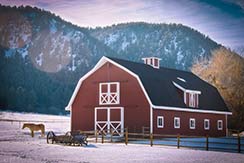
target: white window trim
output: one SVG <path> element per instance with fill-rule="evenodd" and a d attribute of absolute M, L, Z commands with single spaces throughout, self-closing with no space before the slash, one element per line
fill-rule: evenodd
<path fill-rule="evenodd" d="M 201 91 L 195 90 L 191 90 L 184 88 L 178 84 L 176 82 L 172 81 L 173 85 L 185 92 L 188 93 L 192 92 L 193 93 L 197 94 L 201 94 Z"/>
<path fill-rule="evenodd" d="M 210 128 L 210 120 L 208 119 L 204 119 L 204 128 L 205 130 L 209 130 Z M 205 122 L 208 122 L 208 127 L 205 126 Z"/>
<path fill-rule="evenodd" d="M 99 105 L 109 105 L 107 104 L 113 105 L 120 104 L 120 83 L 118 82 L 105 82 L 103 83 L 99 83 Z M 110 89 L 110 88 L 112 84 L 116 84 L 116 88 L 117 92 L 111 92 Z M 110 102 L 112 101 L 111 97 L 111 93 L 114 93 L 116 94 L 117 98 L 118 99 L 114 101 L 116 102 Z M 108 98 L 108 102 L 103 102 L 102 99 L 102 94 L 107 94 Z M 106 93 L 102 93 L 102 87 L 103 85 L 107 85 L 108 92 Z"/>
<path fill-rule="evenodd" d="M 157 116 L 157 128 L 164 128 L 164 117 L 162 116 Z M 162 125 L 159 125 L 159 119 L 162 119 Z"/>
<path fill-rule="evenodd" d="M 223 120 L 218 120 L 217 123 L 217 129 L 219 130 L 223 130 Z M 219 127 L 219 123 L 221 123 L 221 127 Z"/>
<path fill-rule="evenodd" d="M 155 57 L 145 57 L 147 58 L 142 58 L 142 60 L 143 60 L 145 64 L 152 66 L 154 68 L 155 68 L 159 69 L 160 67 L 160 62 L 161 58 Z M 158 62 L 158 64 L 156 67 L 155 62 L 155 58 Z M 152 64 L 151 62 L 152 59 Z"/>
<path fill-rule="evenodd" d="M 196 127 L 196 122 L 195 118 L 190 118 L 189 121 L 189 128 L 191 129 L 195 129 Z M 191 121 L 194 121 L 194 126 L 191 126 Z"/>
<path fill-rule="evenodd" d="M 180 128 L 180 119 L 179 117 L 174 117 L 174 128 Z M 176 120 L 178 120 L 179 122 L 179 126 L 176 126 L 176 122 L 175 124 Z"/>

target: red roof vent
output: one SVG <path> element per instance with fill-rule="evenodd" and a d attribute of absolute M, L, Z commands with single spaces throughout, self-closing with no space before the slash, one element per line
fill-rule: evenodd
<path fill-rule="evenodd" d="M 155 68 L 159 69 L 160 67 L 160 61 L 161 59 L 157 57 L 145 57 L 147 58 L 142 58 L 142 60 L 143 60 L 145 64 L 152 66 L 154 68 Z"/>

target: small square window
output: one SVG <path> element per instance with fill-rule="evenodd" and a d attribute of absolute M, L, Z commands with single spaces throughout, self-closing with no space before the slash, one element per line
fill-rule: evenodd
<path fill-rule="evenodd" d="M 218 120 L 217 122 L 217 126 L 218 130 L 223 130 L 223 121 L 222 120 Z"/>
<path fill-rule="evenodd" d="M 195 129 L 195 118 L 190 118 L 189 123 L 190 129 Z"/>
<path fill-rule="evenodd" d="M 174 117 L 174 128 L 180 128 L 180 118 L 178 117 Z"/>
<path fill-rule="evenodd" d="M 210 120 L 208 119 L 204 119 L 204 128 L 205 130 L 209 130 L 210 128 Z"/>
<path fill-rule="evenodd" d="M 158 116 L 157 119 L 157 127 L 159 128 L 163 128 L 164 126 L 164 117 L 162 116 Z"/>

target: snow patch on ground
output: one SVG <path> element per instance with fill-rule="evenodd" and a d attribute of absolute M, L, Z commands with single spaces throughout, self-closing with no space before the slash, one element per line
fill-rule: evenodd
<path fill-rule="evenodd" d="M 69 117 L 65 116 L 59 116 L 23 113 L 0 112 L 0 151 L 1 163 L 17 162 L 20 163 L 41 163 L 54 162 L 63 163 L 70 162 L 74 163 L 85 162 L 111 162 L 122 163 L 127 162 L 131 163 L 140 162 L 178 162 L 180 163 L 185 162 L 189 163 L 200 162 L 219 163 L 217 162 L 226 163 L 236 162 L 239 163 L 244 161 L 244 154 L 227 153 L 223 152 L 215 152 L 184 149 L 177 149 L 174 147 L 160 146 L 156 146 L 129 144 L 127 146 L 123 143 L 107 143 L 103 144 L 99 143 L 89 143 L 88 147 L 69 146 L 54 144 L 47 144 L 46 139 L 39 136 L 41 132 L 36 132 L 34 138 L 31 137 L 28 129 L 21 130 L 24 121 L 29 122 L 33 121 L 36 123 L 44 123 L 47 131 L 53 130 L 55 133 L 60 134 L 67 132 L 70 128 L 70 124 Z M 10 122 L 9 119 L 10 119 L 22 122 Z"/>
<path fill-rule="evenodd" d="M 200 57 L 201 55 L 201 57 L 204 56 L 204 55 L 206 51 L 205 49 L 201 47 Z"/>
<path fill-rule="evenodd" d="M 25 47 L 18 49 L 17 48 L 18 53 L 20 53 L 21 54 L 23 59 L 28 55 L 28 49 L 29 45 L 26 45 Z"/>
<path fill-rule="evenodd" d="M 43 60 L 42 55 L 43 57 L 43 53 L 41 53 L 34 59 L 36 59 L 36 63 L 40 66 L 42 66 Z"/>
<path fill-rule="evenodd" d="M 77 67 L 75 65 L 75 56 L 77 55 L 73 55 L 72 58 L 72 71 L 75 71 Z"/>
<path fill-rule="evenodd" d="M 178 41 L 177 43 L 176 38 L 177 38 L 174 34 L 174 38 L 173 38 L 171 43 L 174 45 L 174 49 L 177 49 L 178 45 Z"/>
<path fill-rule="evenodd" d="M 123 41 L 121 46 L 121 50 L 123 50 L 124 52 L 125 48 L 131 43 L 127 42 L 127 41 L 126 37 L 123 37 Z"/>
<path fill-rule="evenodd" d="M 177 62 L 178 64 L 181 63 L 181 62 L 184 57 L 184 54 L 183 56 L 182 51 L 178 51 L 177 54 Z"/>
<path fill-rule="evenodd" d="M 56 21 L 57 20 L 52 19 L 50 23 L 50 32 L 53 34 L 57 32 Z"/>
<path fill-rule="evenodd" d="M 75 31 L 73 37 L 73 39 L 74 43 L 78 43 L 83 37 L 84 39 L 84 34 L 79 31 Z"/>
<path fill-rule="evenodd" d="M 7 49 L 9 50 L 5 50 L 5 55 L 6 57 L 10 57 L 14 55 L 15 55 L 16 50 L 14 49 Z"/>
<path fill-rule="evenodd" d="M 110 45 L 115 42 L 116 42 L 119 37 L 119 34 L 109 34 L 109 36 L 105 38 L 105 44 L 109 46 Z"/>
<path fill-rule="evenodd" d="M 133 31 L 131 35 L 132 44 L 135 44 L 137 40 L 137 37 Z"/>

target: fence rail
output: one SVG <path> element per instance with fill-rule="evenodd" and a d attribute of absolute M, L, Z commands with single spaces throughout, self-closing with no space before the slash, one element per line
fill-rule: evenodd
<path fill-rule="evenodd" d="M 233 152 L 244 153 L 244 138 L 241 138 L 239 134 L 235 137 L 224 137 L 218 138 L 210 137 L 207 135 L 203 137 L 198 136 L 174 135 L 152 134 L 144 132 L 145 133 L 136 133 L 128 132 L 127 128 L 126 127 L 123 131 L 123 135 L 122 137 L 114 134 L 116 134 L 113 130 L 93 131 L 81 131 L 81 133 L 86 134 L 90 134 L 90 137 L 95 138 L 95 140 L 96 144 L 100 140 L 101 143 L 110 142 L 116 142 L 125 143 L 127 146 L 129 143 L 134 144 L 147 144 L 151 146 L 157 145 L 168 146 L 174 146 L 179 149 L 180 148 L 189 148 L 209 150 L 228 151 Z M 117 139 L 117 141 L 114 140 Z"/>

